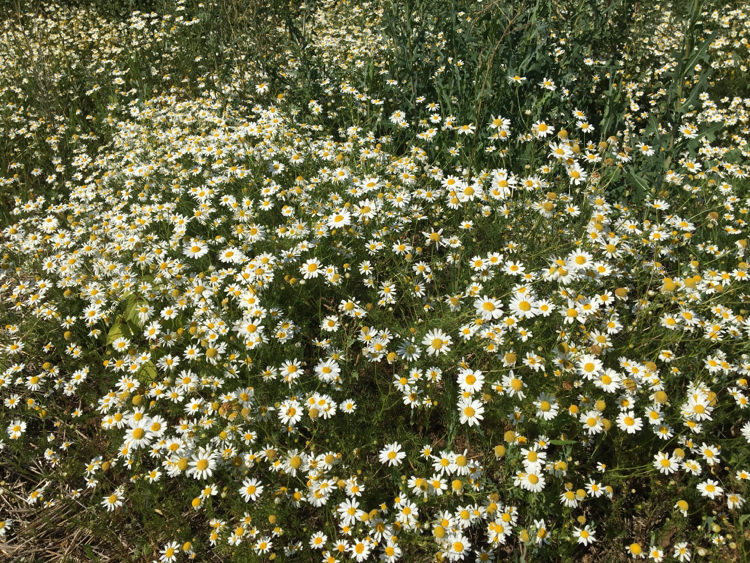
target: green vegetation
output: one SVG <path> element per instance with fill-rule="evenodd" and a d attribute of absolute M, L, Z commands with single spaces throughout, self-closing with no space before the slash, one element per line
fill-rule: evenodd
<path fill-rule="evenodd" d="M 748 264 L 749 11 L 746 2 L 404 0 L 281 2 L 255 0 L 100 2 L 67 5 L 4 2 L 0 48 L 0 300 L 0 552 L 11 561 L 524 561 L 746 561 L 750 555 L 747 503 L 750 471 Z"/>

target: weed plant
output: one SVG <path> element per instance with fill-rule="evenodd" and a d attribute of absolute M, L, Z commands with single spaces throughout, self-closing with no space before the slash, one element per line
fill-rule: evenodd
<path fill-rule="evenodd" d="M 372 0 L 294 3 L 230 0 L 111 3 L 103 1 L 70 5 L 6 3 L 0 45 L 1 184 L 0 363 L 0 551 L 12 561 L 573 561 L 747 561 L 746 502 L 750 477 L 748 266 L 748 7 L 745 2 Z"/>

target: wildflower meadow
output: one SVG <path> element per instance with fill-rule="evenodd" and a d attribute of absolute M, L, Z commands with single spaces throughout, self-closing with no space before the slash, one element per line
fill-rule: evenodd
<path fill-rule="evenodd" d="M 747 245 L 750 216 L 750 4 L 744 0 L 95 0 L 1 2 L 0 43 L 0 560 L 12 562 L 518 562 L 750 562 L 750 269 Z"/>

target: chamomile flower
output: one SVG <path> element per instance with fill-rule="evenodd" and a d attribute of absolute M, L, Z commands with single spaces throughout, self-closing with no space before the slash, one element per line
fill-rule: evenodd
<path fill-rule="evenodd" d="M 722 496 L 723 492 L 723 488 L 719 486 L 718 482 L 710 479 L 707 480 L 697 485 L 697 489 L 701 494 L 701 496 L 707 497 L 713 500 L 718 497 Z"/>
<path fill-rule="evenodd" d="M 467 424 L 470 426 L 476 425 L 478 426 L 483 418 L 484 406 L 480 401 L 469 398 L 467 399 L 462 397 L 459 401 L 457 407 L 459 411 L 461 424 Z"/>
<path fill-rule="evenodd" d="M 536 415 L 538 417 L 548 421 L 553 419 L 559 414 L 559 405 L 554 396 L 546 393 L 541 393 L 538 397 L 534 404 L 537 410 Z"/>
<path fill-rule="evenodd" d="M 20 420 L 13 420 L 9 425 L 6 430 L 6 432 L 11 440 L 16 440 L 20 438 L 22 434 L 26 432 L 26 423 Z"/>
<path fill-rule="evenodd" d="M 587 524 L 582 528 L 574 527 L 573 536 L 578 541 L 576 542 L 584 545 L 588 545 L 596 541 L 595 534 L 594 530 Z"/>
<path fill-rule="evenodd" d="M 473 393 L 481 391 L 484 381 L 484 376 L 481 371 L 477 370 L 465 369 L 459 372 L 458 379 L 459 386 L 463 392 Z"/>
<path fill-rule="evenodd" d="M 679 468 L 679 459 L 673 455 L 671 456 L 662 452 L 658 452 L 654 457 L 655 457 L 653 464 L 658 471 L 663 474 L 669 475 L 676 472 Z"/>
<path fill-rule="evenodd" d="M 514 481 L 514 485 L 518 486 L 527 491 L 534 493 L 542 491 L 546 483 L 544 475 L 531 470 L 530 472 L 518 472 Z"/>
<path fill-rule="evenodd" d="M 191 459 L 188 465 L 187 475 L 199 480 L 206 479 L 211 477 L 216 467 L 216 460 L 217 454 L 209 449 L 201 447 L 196 452 L 192 454 Z"/>
<path fill-rule="evenodd" d="M 745 499 L 741 495 L 734 493 L 727 495 L 726 500 L 727 498 L 727 505 L 729 510 L 733 510 L 741 508 L 745 504 Z"/>
<path fill-rule="evenodd" d="M 180 544 L 175 541 L 168 543 L 164 545 L 160 553 L 161 555 L 159 559 L 162 563 L 172 563 L 176 560 L 179 553 Z"/>
<path fill-rule="evenodd" d="M 183 250 L 184 254 L 189 258 L 197 259 L 200 258 L 208 253 L 208 248 L 203 241 L 194 241 L 193 242 L 185 246 Z"/>
<path fill-rule="evenodd" d="M 485 320 L 490 320 L 497 319 L 502 316 L 502 302 L 494 298 L 486 296 L 475 300 L 474 305 L 478 315 Z"/>
<path fill-rule="evenodd" d="M 318 277 L 323 269 L 320 261 L 316 258 L 310 258 L 300 267 L 300 271 L 304 278 L 305 279 L 313 279 Z"/>
<path fill-rule="evenodd" d="M 401 451 L 401 446 L 397 443 L 393 443 L 385 446 L 379 455 L 380 462 L 389 466 L 399 466 L 406 456 L 405 452 Z"/>
<path fill-rule="evenodd" d="M 101 505 L 105 507 L 109 513 L 119 507 L 123 505 L 124 495 L 120 488 L 114 490 L 112 494 L 105 496 L 101 502 Z"/>
<path fill-rule="evenodd" d="M 618 415 L 617 422 L 618 427 L 629 434 L 634 434 L 642 428 L 642 420 L 640 417 L 636 417 L 634 411 L 623 411 Z"/>
<path fill-rule="evenodd" d="M 522 400 L 525 396 L 524 389 L 526 385 L 522 380 L 520 376 L 516 376 L 512 369 L 509 374 L 503 376 L 502 381 L 502 385 L 510 397 L 517 397 Z"/>
<path fill-rule="evenodd" d="M 424 336 L 422 343 L 426 348 L 427 353 L 431 356 L 433 355 L 438 356 L 443 354 L 447 354 L 451 351 L 452 338 L 440 329 L 433 329 Z"/>

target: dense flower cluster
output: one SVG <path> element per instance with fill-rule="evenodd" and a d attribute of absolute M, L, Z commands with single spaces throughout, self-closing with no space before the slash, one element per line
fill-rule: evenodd
<path fill-rule="evenodd" d="M 598 121 L 577 109 L 564 84 L 509 75 L 511 85 L 561 96 L 560 111 L 526 123 L 495 114 L 487 123 L 458 123 L 439 99 L 417 98 L 416 106 L 381 114 L 384 102 L 353 86 L 366 67 L 379 68 L 383 87 L 400 87 L 388 73 L 389 42 L 374 50 L 382 10 L 318 10 L 311 22 L 320 35 L 309 56 L 339 71 L 340 83 L 323 78 L 318 85 L 329 96 L 300 109 L 266 97 L 268 87 L 259 71 L 253 101 L 239 96 L 244 77 L 226 85 L 225 99 L 213 92 L 188 99 L 177 90 L 113 105 L 101 124 L 112 140 L 97 150 L 78 136 L 65 147 L 52 139 L 58 175 L 47 176 L 49 194 L 17 199 L 3 234 L 5 253 L 0 298 L 17 321 L 2 331 L 0 390 L 4 403 L 5 451 L 42 433 L 44 463 L 53 470 L 75 451 L 88 451 L 74 430 L 81 420 L 94 420 L 111 447 L 76 467 L 81 488 L 62 482 L 59 493 L 87 500 L 105 513 L 128 506 L 131 491 L 166 486 L 205 522 L 198 538 L 169 537 L 158 556 L 165 562 L 196 556 L 194 545 L 283 554 L 318 550 L 323 561 L 396 561 L 419 545 L 443 559 L 489 561 L 518 543 L 540 550 L 552 542 L 595 546 L 605 533 L 598 521 L 623 494 L 618 451 L 631 450 L 647 464 L 632 472 L 670 479 L 703 510 L 741 511 L 748 491 L 749 396 L 747 223 L 750 204 L 746 178 L 748 99 L 716 100 L 703 91 L 673 130 L 648 126 L 648 108 L 660 104 L 663 74 L 658 65 L 625 86 L 630 107 L 620 134 L 600 139 Z M 686 144 L 678 159 L 665 165 L 664 184 L 628 205 L 609 190 L 627 173 L 650 167 L 663 140 Z M 694 547 L 676 536 L 672 544 L 651 546 L 627 540 L 627 554 L 689 561 Z M 495 165 L 476 170 L 455 164 L 465 139 L 482 137 Z M 175 32 L 168 18 L 135 16 L 123 33 L 162 39 Z M 681 39 L 664 25 L 646 44 L 655 60 L 670 66 L 667 46 Z M 708 50 L 718 69 L 733 67 L 728 35 L 718 34 Z M 25 136 L 36 125 L 19 104 L 8 139 Z M 747 21 L 744 12 L 707 15 L 719 30 Z M 357 117 L 349 127 L 333 133 L 324 124 L 343 108 Z M 53 487 L 32 491 L 27 503 L 51 502 Z M 29 343 L 31 325 L 48 334 L 37 350 Z M 41 16 L 38 24 L 48 37 L 65 32 Z M 392 142 L 407 128 L 415 134 L 405 147 Z M 674 510 L 687 514 L 688 502 L 680 499 Z"/>

